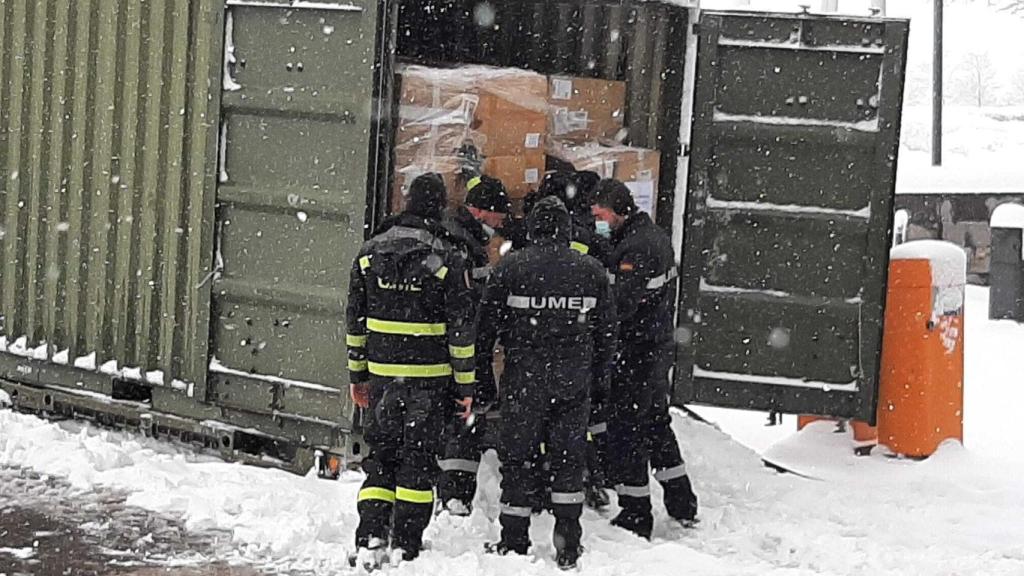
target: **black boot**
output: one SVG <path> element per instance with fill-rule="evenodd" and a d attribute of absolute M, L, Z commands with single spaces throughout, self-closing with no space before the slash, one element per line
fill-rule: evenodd
<path fill-rule="evenodd" d="M 527 554 L 531 543 L 529 537 L 530 517 L 515 516 L 507 514 L 501 514 L 499 520 L 502 527 L 500 542 L 485 544 L 485 551 L 489 553 L 504 555 L 511 553 L 523 555 Z"/>
<path fill-rule="evenodd" d="M 653 529 L 653 516 L 651 510 L 650 496 L 636 497 L 619 494 L 619 504 L 623 510 L 610 522 L 614 526 L 628 530 L 646 539 L 650 539 Z"/>
<path fill-rule="evenodd" d="M 686 525 L 691 524 L 695 521 L 698 509 L 697 498 L 692 489 L 692 485 L 688 476 L 681 477 L 661 483 L 664 490 L 664 501 L 667 511 L 672 518 Z"/>
<path fill-rule="evenodd" d="M 583 550 L 581 546 L 576 546 L 572 547 L 567 547 L 558 551 L 556 559 L 558 567 L 563 570 L 571 570 L 576 568 Z"/>

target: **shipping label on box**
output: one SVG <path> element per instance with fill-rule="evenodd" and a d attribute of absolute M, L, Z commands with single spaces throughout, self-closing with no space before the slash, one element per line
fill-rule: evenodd
<path fill-rule="evenodd" d="M 588 140 L 615 139 L 624 126 L 626 98 L 626 84 L 623 82 L 589 78 L 550 77 L 549 81 L 548 102 L 549 131 L 552 135 L 579 141 Z"/>

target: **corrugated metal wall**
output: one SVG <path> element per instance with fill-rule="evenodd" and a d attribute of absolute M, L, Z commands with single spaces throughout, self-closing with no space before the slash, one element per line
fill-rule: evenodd
<path fill-rule="evenodd" d="M 683 92 L 688 16 L 686 8 L 661 2 L 638 0 L 495 0 L 485 5 L 474 0 L 438 0 L 432 3 L 410 2 L 401 3 L 398 36 L 398 54 L 403 60 L 439 66 L 467 63 L 526 68 L 545 74 L 563 74 L 628 82 L 627 122 L 629 127 L 629 144 L 660 150 L 662 157 L 657 215 L 660 224 L 670 228 L 678 159 L 683 153 L 679 138 Z"/>
<path fill-rule="evenodd" d="M 48 344 L 48 357 L 60 362 L 97 353 L 96 366 L 113 359 L 120 365 L 163 371 L 165 380 L 205 381 L 208 332 L 210 266 L 219 93 L 222 0 L 0 0 L 0 109 L 0 313 L 3 321 L 0 332 L 10 342 L 25 336 L 29 348 Z"/>

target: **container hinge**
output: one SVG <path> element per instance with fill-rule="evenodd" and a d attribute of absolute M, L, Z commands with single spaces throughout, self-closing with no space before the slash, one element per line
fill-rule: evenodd
<path fill-rule="evenodd" d="M 692 34 L 696 36 L 701 34 L 701 28 L 700 23 L 693 23 L 692 26 Z"/>

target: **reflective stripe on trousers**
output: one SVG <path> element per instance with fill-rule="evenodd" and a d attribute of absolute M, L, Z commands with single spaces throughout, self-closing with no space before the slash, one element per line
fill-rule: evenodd
<path fill-rule="evenodd" d="M 505 504 L 501 504 L 501 514 L 503 515 L 524 518 L 530 518 L 532 511 L 530 507 L 514 506 Z"/>
<path fill-rule="evenodd" d="M 550 499 L 552 504 L 560 504 L 564 505 L 581 504 L 585 502 L 585 496 L 583 492 L 573 492 L 569 493 L 563 492 L 551 492 Z"/>
<path fill-rule="evenodd" d="M 666 469 L 657 471 L 653 474 L 655 479 L 660 482 L 664 482 L 684 477 L 687 475 L 685 464 L 679 464 L 681 465 Z"/>
<path fill-rule="evenodd" d="M 442 459 L 437 462 L 441 470 L 447 472 L 456 471 L 460 472 L 475 473 L 478 471 L 480 462 L 466 459 L 451 458 L 449 459 Z"/>
<path fill-rule="evenodd" d="M 618 495 L 636 498 L 645 498 L 650 496 L 650 484 L 642 486 L 629 486 L 622 484 L 617 484 L 615 490 Z"/>

